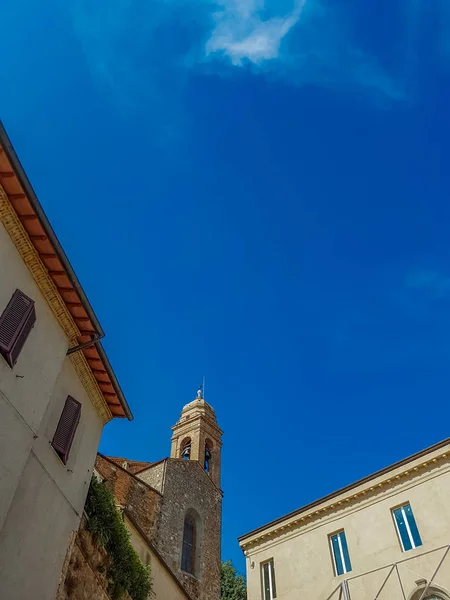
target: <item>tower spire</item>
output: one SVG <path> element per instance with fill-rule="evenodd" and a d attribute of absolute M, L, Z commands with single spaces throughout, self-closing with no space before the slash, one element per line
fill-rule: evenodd
<path fill-rule="evenodd" d="M 197 392 L 197 398 L 205 399 L 205 376 L 203 376 L 202 383 L 198 389 Z"/>

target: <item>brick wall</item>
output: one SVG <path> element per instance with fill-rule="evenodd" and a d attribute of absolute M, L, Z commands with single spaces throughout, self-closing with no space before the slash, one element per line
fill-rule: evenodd
<path fill-rule="evenodd" d="M 162 498 L 161 494 L 156 490 L 150 487 L 134 475 L 100 455 L 98 454 L 95 467 L 97 471 L 115 497 L 117 503 L 128 510 L 148 538 L 153 541 L 157 536 L 158 527 Z"/>

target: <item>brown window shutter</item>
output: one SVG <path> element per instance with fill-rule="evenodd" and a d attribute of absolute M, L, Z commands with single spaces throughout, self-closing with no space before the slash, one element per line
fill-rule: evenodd
<path fill-rule="evenodd" d="M 81 409 L 81 404 L 71 396 L 68 396 L 55 433 L 52 442 L 53 447 L 65 465 L 67 462 L 70 450 L 75 434 L 80 419 Z"/>
<path fill-rule="evenodd" d="M 12 368 L 15 364 L 27 338 L 36 320 L 36 316 L 34 302 L 20 290 L 16 290 L 4 311 L 0 317 L 0 353 L 5 359 L 10 367 Z"/>

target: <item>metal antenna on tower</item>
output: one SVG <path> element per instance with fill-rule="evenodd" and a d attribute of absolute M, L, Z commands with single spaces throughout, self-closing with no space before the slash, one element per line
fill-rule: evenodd
<path fill-rule="evenodd" d="M 203 391 L 203 399 L 205 399 L 205 382 L 206 378 L 204 375 L 203 377 L 202 389 Z"/>

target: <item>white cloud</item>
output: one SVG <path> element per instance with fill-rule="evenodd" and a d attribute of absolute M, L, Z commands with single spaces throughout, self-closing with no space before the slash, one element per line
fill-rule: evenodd
<path fill-rule="evenodd" d="M 407 7 L 407 0 L 394 0 L 392 7 L 393 20 L 399 23 L 393 52 L 403 52 L 403 56 L 394 56 L 391 64 L 397 65 L 397 72 L 384 68 L 379 58 L 366 48 L 364 34 L 359 37 L 358 1 L 341 3 L 331 0 L 98 0 L 66 0 L 73 16 L 74 28 L 94 77 L 111 91 L 113 99 L 129 105 L 146 103 L 155 115 L 176 113 L 190 73 L 195 70 L 217 74 L 230 74 L 230 70 L 250 66 L 253 71 L 297 86 L 312 85 L 336 89 L 363 92 L 371 102 L 382 103 L 407 99 L 410 82 L 417 79 L 411 71 L 418 68 L 410 54 L 422 23 L 421 14 L 429 5 L 422 0 L 416 0 Z M 440 14 L 450 15 L 443 7 L 447 0 L 440 0 Z M 403 14 L 403 22 L 397 18 Z"/>
<path fill-rule="evenodd" d="M 297 86 L 312 84 L 326 87 L 355 88 L 368 92 L 378 101 L 403 99 L 405 95 L 393 76 L 385 71 L 375 57 L 361 49 L 354 38 L 355 24 L 352 10 L 329 0 L 290 0 L 293 4 L 287 7 L 279 4 L 288 0 L 221 0 L 221 9 L 214 14 L 214 26 L 206 46 L 206 54 L 211 62 L 221 58 L 237 67 L 249 64 L 258 72 L 282 79 Z"/>
<path fill-rule="evenodd" d="M 221 10 L 214 14 L 215 27 L 206 46 L 207 55 L 218 52 L 222 53 L 229 58 L 233 65 L 241 65 L 245 59 L 253 63 L 260 64 L 264 61 L 279 58 L 281 41 L 297 23 L 306 0 L 299 1 L 290 14 L 280 17 L 264 17 L 264 5 L 250 0 L 241 1 L 231 0 L 223 3 Z"/>

